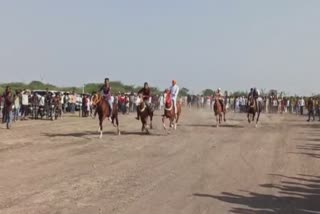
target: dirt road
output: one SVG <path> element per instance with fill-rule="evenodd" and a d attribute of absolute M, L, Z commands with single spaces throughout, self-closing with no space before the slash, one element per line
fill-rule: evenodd
<path fill-rule="evenodd" d="M 103 140 L 98 139 L 97 121 L 87 118 L 67 117 L 59 121 L 30 121 L 15 123 L 12 130 L 0 129 L 0 214 L 8 214 L 96 214 L 211 214 L 236 213 L 240 214 L 259 213 L 320 213 L 320 122 L 308 123 L 303 118 L 294 116 L 262 115 L 261 126 L 257 129 L 247 125 L 244 114 L 229 114 L 229 123 L 218 129 L 213 126 L 215 121 L 212 114 L 207 112 L 192 113 L 185 111 L 177 131 L 173 131 L 168 135 L 162 131 L 159 117 L 155 117 L 155 129 L 150 136 L 140 135 L 140 123 L 134 120 L 133 116 L 121 116 L 122 136 L 115 136 L 113 127 L 106 125 Z"/>

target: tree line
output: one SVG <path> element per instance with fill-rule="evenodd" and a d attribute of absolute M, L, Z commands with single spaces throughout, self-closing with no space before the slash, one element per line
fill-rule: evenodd
<path fill-rule="evenodd" d="M 96 92 L 104 85 L 99 83 L 90 83 L 86 84 L 82 87 L 60 87 L 50 84 L 39 81 L 33 81 L 29 83 L 13 82 L 0 84 L 0 95 L 4 92 L 6 86 L 10 86 L 14 90 L 23 90 L 27 89 L 31 90 L 46 90 L 46 89 L 59 91 L 81 93 L 83 92 L 91 94 Z M 119 81 L 111 81 L 110 83 L 111 85 L 113 95 L 114 94 L 122 93 L 135 92 L 139 91 L 143 87 L 131 85 L 127 85 Z M 211 96 L 215 93 L 211 88 L 203 90 L 201 95 L 207 96 Z M 180 96 L 186 96 L 190 94 L 190 90 L 184 87 L 180 88 Z M 157 95 L 161 94 L 165 90 L 162 90 L 156 87 L 151 88 L 153 94 Z M 246 96 L 247 92 L 241 91 L 232 93 L 232 96 Z"/>

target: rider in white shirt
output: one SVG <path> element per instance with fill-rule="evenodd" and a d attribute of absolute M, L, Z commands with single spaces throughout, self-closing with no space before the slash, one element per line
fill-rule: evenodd
<path fill-rule="evenodd" d="M 179 92 L 179 88 L 177 84 L 176 85 L 176 80 L 172 80 L 172 86 L 170 88 L 171 98 L 174 104 L 175 113 L 177 116 L 177 99 Z"/>

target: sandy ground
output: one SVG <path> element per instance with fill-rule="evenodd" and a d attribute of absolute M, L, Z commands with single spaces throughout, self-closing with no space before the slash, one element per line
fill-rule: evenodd
<path fill-rule="evenodd" d="M 89 118 L 67 117 L 58 121 L 30 121 L 15 123 L 12 130 L 0 129 L 0 214 L 70 214 L 99 214 L 211 214 L 236 213 L 240 214 L 259 213 L 320 213 L 320 122 L 307 123 L 304 118 L 294 116 L 272 115 L 262 115 L 260 128 L 256 128 L 248 125 L 243 114 L 228 114 L 229 121 L 222 127 L 218 129 L 214 127 L 215 121 L 212 113 L 203 111 L 191 113 L 185 109 L 178 130 L 166 135 L 161 128 L 160 117 L 156 116 L 154 124 L 155 128 L 150 136 L 140 134 L 140 123 L 133 119 L 134 115 L 120 117 L 122 136 L 114 136 L 115 129 L 108 124 L 105 125 L 105 133 L 102 140 L 98 139 L 97 121 Z"/>

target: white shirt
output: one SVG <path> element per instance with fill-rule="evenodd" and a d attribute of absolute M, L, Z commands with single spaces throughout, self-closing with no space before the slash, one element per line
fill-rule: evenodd
<path fill-rule="evenodd" d="M 44 106 L 45 104 L 45 97 L 43 96 L 40 97 L 39 106 Z"/>
<path fill-rule="evenodd" d="M 179 91 L 179 87 L 176 85 L 170 87 L 170 91 L 172 99 L 177 99 Z"/>
<path fill-rule="evenodd" d="M 23 94 L 22 97 L 22 105 L 29 105 L 29 98 L 27 94 Z"/>
<path fill-rule="evenodd" d="M 139 96 L 136 97 L 136 103 L 135 101 L 136 106 L 139 106 L 141 101 Z"/>
<path fill-rule="evenodd" d="M 161 96 L 160 99 L 160 105 L 162 106 L 164 103 L 164 96 Z"/>

